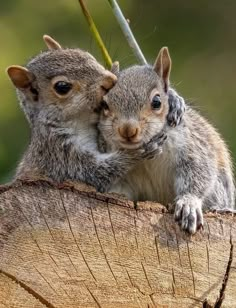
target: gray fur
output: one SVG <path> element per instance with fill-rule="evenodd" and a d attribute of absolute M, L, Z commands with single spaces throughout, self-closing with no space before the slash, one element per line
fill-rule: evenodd
<path fill-rule="evenodd" d="M 103 81 L 109 72 L 104 69 L 90 54 L 79 49 L 59 49 L 44 52 L 32 59 L 26 66 L 32 77 L 32 82 L 29 87 L 17 89 L 18 97 L 22 108 L 31 126 L 31 140 L 24 156 L 17 169 L 15 178 L 19 179 L 38 176 L 46 176 L 57 182 L 68 180 L 79 180 L 92 185 L 99 191 L 104 192 L 121 177 L 139 160 L 152 157 L 160 151 L 156 144 L 150 143 L 148 147 L 144 147 L 136 151 L 127 150 L 115 151 L 110 154 L 100 153 L 97 148 L 97 129 L 98 115 L 95 111 L 102 99 L 102 89 Z M 59 75 L 64 76 L 72 82 L 79 82 L 79 89 L 65 99 L 60 99 L 52 92 L 51 79 Z"/>
<path fill-rule="evenodd" d="M 158 89 L 164 107 L 167 111 L 167 121 L 162 118 L 154 117 L 146 118 L 145 125 L 142 130 L 142 141 L 146 143 L 158 133 L 165 130 L 167 139 L 162 148 L 162 153 L 151 161 L 139 162 L 137 166 L 133 169 L 116 185 L 112 187 L 112 191 L 118 192 L 126 195 L 133 200 L 152 200 L 166 204 L 175 202 L 175 218 L 180 224 L 183 230 L 193 233 L 202 226 L 203 222 L 202 208 L 206 210 L 229 208 L 233 209 L 235 205 L 235 189 L 233 179 L 232 165 L 229 152 L 223 140 L 214 128 L 201 116 L 188 105 L 184 114 L 185 104 L 180 108 L 173 107 L 168 99 L 164 89 L 162 80 L 151 67 L 143 66 L 134 66 L 123 71 L 119 76 L 117 83 L 105 97 L 106 102 L 113 113 L 113 118 L 102 115 L 99 127 L 103 138 L 106 142 L 108 150 L 116 150 L 126 147 L 120 144 L 117 127 L 121 122 L 132 120 L 143 121 L 141 115 L 143 108 L 149 103 L 149 95 L 153 88 Z M 178 117 L 178 109 L 182 112 L 182 123 L 176 122 L 177 126 L 172 128 L 165 124 Z"/>
<path fill-rule="evenodd" d="M 28 177 L 45 176 L 57 182 L 68 180 L 79 180 L 95 186 L 100 191 L 105 191 L 140 160 L 152 158 L 161 151 L 161 146 L 165 139 L 164 133 L 153 142 L 144 143 L 140 149 L 134 151 L 130 150 L 115 151 L 109 154 L 100 153 L 97 148 L 97 131 L 98 113 L 94 111 L 99 109 L 99 104 L 102 98 L 101 86 L 107 72 L 90 54 L 79 49 L 65 49 L 57 48 L 40 54 L 31 60 L 26 66 L 32 77 L 30 87 L 17 89 L 19 101 L 31 127 L 31 140 L 24 156 L 17 169 L 15 178 L 20 179 Z M 72 82 L 79 81 L 80 89 L 67 98 L 61 100 L 52 95 L 51 80 L 57 76 L 65 76 Z M 173 94 L 172 100 L 176 98 Z"/>

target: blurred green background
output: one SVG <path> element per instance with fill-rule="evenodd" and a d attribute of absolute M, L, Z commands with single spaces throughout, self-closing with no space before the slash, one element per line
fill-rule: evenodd
<path fill-rule="evenodd" d="M 140 0 L 120 0 L 119 3 L 126 17 L 130 20 L 130 24 L 139 43 L 148 61 L 153 62 L 159 49 L 164 45 L 168 46 L 173 60 L 172 83 L 180 93 L 201 111 L 223 135 L 234 156 L 234 162 L 236 157 L 236 140 L 235 136 L 236 110 L 236 92 L 235 88 L 236 60 L 236 20 L 235 16 L 236 0 L 200 0 L 196 1 L 182 0 L 167 0 L 163 1 L 153 0 L 144 1 Z M 96 58 L 102 62 L 100 53 L 92 39 L 88 28 L 79 6 L 77 0 L 53 0 L 49 1 L 15 0 L 0 0 L 0 29 L 1 33 L 0 56 L 0 87 L 1 91 L 0 110 L 0 182 L 3 183 L 10 180 L 29 140 L 30 132 L 23 114 L 18 105 L 14 89 L 5 73 L 5 67 L 14 64 L 24 65 L 33 56 L 45 48 L 41 36 L 46 33 L 52 36 L 64 46 L 71 47 L 78 47 L 90 51 Z M 125 67 L 136 62 L 121 32 L 106 0 L 86 0 L 87 4 L 107 45 L 113 59 L 120 61 L 121 67 Z"/>

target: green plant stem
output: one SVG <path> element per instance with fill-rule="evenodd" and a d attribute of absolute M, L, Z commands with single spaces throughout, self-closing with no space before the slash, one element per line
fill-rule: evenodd
<path fill-rule="evenodd" d="M 126 38 L 129 45 L 135 54 L 137 58 L 140 62 L 142 64 L 147 64 L 147 62 L 136 40 L 135 39 L 133 34 L 128 23 L 123 14 L 116 0 L 108 0 L 109 3 L 118 22 L 121 28 L 123 33 Z"/>
<path fill-rule="evenodd" d="M 93 20 L 83 0 L 78 0 L 79 3 L 81 7 L 83 13 L 89 25 L 90 30 L 101 51 L 105 62 L 108 67 L 111 68 L 112 64 L 112 60 L 105 46 L 101 37 Z"/>

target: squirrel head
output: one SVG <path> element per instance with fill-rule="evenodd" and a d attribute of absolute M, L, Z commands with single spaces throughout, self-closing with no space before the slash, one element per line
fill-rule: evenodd
<path fill-rule="evenodd" d="M 45 34 L 44 40 L 49 50 L 41 53 L 35 57 L 24 67 L 15 65 L 8 67 L 7 72 L 12 82 L 16 88 L 23 109 L 31 125 L 36 121 L 47 121 L 47 123 L 59 121 L 60 122 L 76 119 L 81 112 L 96 109 L 101 101 L 103 96 L 115 84 L 117 77 L 98 63 L 92 55 L 80 49 L 63 49 L 58 42 Z"/>
<path fill-rule="evenodd" d="M 166 122 L 166 117 L 169 111 L 168 96 L 169 78 L 171 67 L 171 60 L 167 47 L 163 47 L 160 51 L 153 67 L 149 66 L 133 66 L 123 71 L 119 74 L 117 83 L 104 97 L 102 104 L 102 109 L 99 127 L 107 143 L 112 149 L 121 148 L 127 148 L 134 149 L 139 147 L 144 143 L 148 142 L 151 138 L 159 133 L 163 128 Z"/>

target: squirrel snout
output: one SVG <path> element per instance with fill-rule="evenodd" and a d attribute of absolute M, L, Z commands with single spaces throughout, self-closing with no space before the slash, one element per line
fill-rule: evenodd
<path fill-rule="evenodd" d="M 132 124 L 126 123 L 128 124 L 124 124 L 118 127 L 118 131 L 121 137 L 127 139 L 134 139 L 139 134 L 139 130 L 140 130 L 138 125 L 133 123 Z"/>
<path fill-rule="evenodd" d="M 117 77 L 113 74 L 111 72 L 107 71 L 105 76 L 101 84 L 101 87 L 107 92 L 115 85 L 117 81 Z"/>

